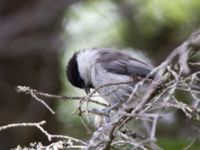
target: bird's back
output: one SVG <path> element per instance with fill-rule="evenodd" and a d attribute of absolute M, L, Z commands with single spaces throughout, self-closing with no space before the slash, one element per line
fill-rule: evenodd
<path fill-rule="evenodd" d="M 150 73 L 152 67 L 143 62 L 124 54 L 116 51 L 108 50 L 102 50 L 98 52 L 102 54 L 100 56 L 97 60 L 96 63 L 92 68 L 91 75 L 91 79 L 94 87 L 98 87 L 102 85 L 106 85 L 99 89 L 98 91 L 102 97 L 112 105 L 126 101 L 128 99 L 134 88 L 136 83 L 138 82 L 140 78 L 146 77 L 146 75 Z"/>

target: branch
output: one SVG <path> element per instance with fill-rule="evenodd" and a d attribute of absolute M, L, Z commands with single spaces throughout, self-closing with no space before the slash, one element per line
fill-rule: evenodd
<path fill-rule="evenodd" d="M 51 141 L 53 139 L 65 139 L 69 141 L 72 141 L 80 143 L 84 145 L 86 145 L 86 143 L 81 140 L 74 138 L 69 136 L 63 135 L 50 134 L 41 126 L 47 123 L 45 122 L 47 121 L 40 121 L 42 122 L 32 123 L 16 123 L 10 124 L 3 126 L 0 127 L 0 131 L 2 131 L 10 128 L 21 127 L 35 127 L 40 130 L 43 134 L 45 134 L 49 141 Z"/>
<path fill-rule="evenodd" d="M 32 96 L 33 93 L 35 96 L 39 96 L 47 98 L 62 100 L 75 100 L 79 101 L 81 100 L 85 100 L 85 97 L 75 96 L 67 96 L 55 95 L 47 93 L 37 91 L 36 89 L 33 89 L 27 86 L 18 86 L 15 88 L 18 93 L 22 93 L 29 94 Z M 101 102 L 94 100 L 90 99 L 87 101 L 101 105 L 107 107 L 105 106 L 109 106 L 108 105 L 102 102 Z M 42 102 L 40 103 L 44 103 L 46 102 Z M 42 101 L 44 101 L 43 99 Z"/>

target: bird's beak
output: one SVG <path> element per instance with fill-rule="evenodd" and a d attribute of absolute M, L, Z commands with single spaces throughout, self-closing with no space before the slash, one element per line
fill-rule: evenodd
<path fill-rule="evenodd" d="M 87 95 L 88 94 L 90 93 L 90 87 L 89 86 L 85 86 L 84 89 Z"/>

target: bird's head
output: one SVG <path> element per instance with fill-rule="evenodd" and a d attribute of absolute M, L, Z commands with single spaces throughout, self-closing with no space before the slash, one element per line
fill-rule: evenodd
<path fill-rule="evenodd" d="M 72 85 L 79 88 L 84 89 L 87 94 L 90 92 L 90 88 L 91 88 L 93 87 L 89 84 L 88 83 L 86 79 L 85 77 L 84 79 L 83 75 L 82 77 L 79 69 L 79 64 L 77 60 L 79 53 L 74 53 L 74 54 L 70 59 L 67 66 L 66 70 L 66 74 L 69 81 Z"/>

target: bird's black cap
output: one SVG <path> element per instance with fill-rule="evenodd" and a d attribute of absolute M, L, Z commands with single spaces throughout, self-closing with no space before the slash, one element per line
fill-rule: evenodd
<path fill-rule="evenodd" d="M 78 68 L 77 57 L 77 53 L 75 53 L 71 58 L 68 63 L 67 67 L 66 68 L 66 74 L 68 79 L 71 84 L 79 88 L 84 88 L 84 82 L 80 75 Z"/>

